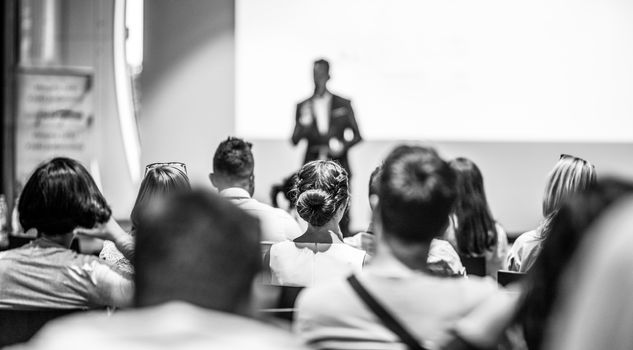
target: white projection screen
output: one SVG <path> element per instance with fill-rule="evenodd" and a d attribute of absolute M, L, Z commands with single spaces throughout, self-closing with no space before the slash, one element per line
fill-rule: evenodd
<path fill-rule="evenodd" d="M 495 0 L 236 0 L 236 132 L 243 137 L 265 139 L 288 139 L 294 123 L 295 103 L 312 95 L 312 61 L 323 56 L 331 62 L 330 90 L 352 100 L 361 131 L 366 139 L 396 139 L 543 142 L 633 142 L 633 0 L 543 0 L 521 1 Z"/>

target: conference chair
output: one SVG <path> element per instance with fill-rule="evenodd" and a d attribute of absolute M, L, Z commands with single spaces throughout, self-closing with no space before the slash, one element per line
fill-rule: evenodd
<path fill-rule="evenodd" d="M 510 271 L 503 270 L 499 270 L 497 273 L 497 280 L 500 285 L 505 287 L 507 285 L 521 281 L 525 275 L 525 273 Z"/>
<path fill-rule="evenodd" d="M 79 309 L 57 309 L 35 310 L 12 310 L 0 309 L 0 348 L 14 344 L 22 343 L 29 340 L 48 322 L 57 318 L 77 312 L 84 311 Z"/>
<path fill-rule="evenodd" d="M 459 256 L 466 270 L 467 275 L 472 275 L 476 276 L 485 277 L 486 275 L 486 261 L 484 256 L 477 257 Z"/>
<path fill-rule="evenodd" d="M 265 287 L 276 289 L 276 294 L 278 294 L 278 298 L 276 303 L 276 307 L 259 310 L 262 314 L 291 322 L 294 320 L 295 304 L 297 297 L 304 287 L 292 286 L 283 286 L 269 285 Z"/>

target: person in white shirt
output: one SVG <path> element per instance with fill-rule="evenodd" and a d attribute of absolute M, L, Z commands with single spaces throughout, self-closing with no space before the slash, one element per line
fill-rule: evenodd
<path fill-rule="evenodd" d="M 260 244 L 260 230 L 257 220 L 214 193 L 196 190 L 170 198 L 156 214 L 155 219 L 137 229 L 135 257 L 135 309 L 114 312 L 109 318 L 104 311 L 77 315 L 50 323 L 23 348 L 31 349 L 228 349 L 302 349 L 301 345 L 290 333 L 254 319 L 252 284 L 261 267 Z"/>
<path fill-rule="evenodd" d="M 252 197 L 255 188 L 254 179 L 254 160 L 252 152 L 252 144 L 239 138 L 229 137 L 218 146 L 213 158 L 213 172 L 209 176 L 212 183 L 219 191 L 222 196 L 230 200 L 241 209 L 258 218 L 262 229 L 262 241 L 273 242 L 279 242 L 296 238 L 302 233 L 298 224 L 288 213 L 281 209 L 272 207 L 258 201 Z"/>
<path fill-rule="evenodd" d="M 345 244 L 339 224 L 347 206 L 350 197 L 347 173 L 341 166 L 332 161 L 313 161 L 303 166 L 297 175 L 293 191 L 295 195 L 298 214 L 309 224 L 306 232 L 294 240 L 273 244 L 270 250 L 268 262 L 271 271 L 272 283 L 277 285 L 308 286 L 318 285 L 331 280 L 342 279 L 353 272 L 359 272 L 362 268 L 366 255 L 364 251 Z"/>
<path fill-rule="evenodd" d="M 589 229 L 590 230 L 565 272 L 559 294 L 564 295 L 557 303 L 549 328 L 545 335 L 543 349 L 550 350 L 566 349 L 583 350 L 603 349 L 616 350 L 627 350 L 633 348 L 633 297 L 633 255 L 630 250 L 633 245 L 633 199 L 630 194 L 627 198 L 622 199 L 601 216 Z"/>
<path fill-rule="evenodd" d="M 403 336 L 397 334 L 390 323 L 379 315 L 359 290 L 359 286 L 390 314 L 416 344 L 429 349 L 438 349 L 452 341 L 459 320 L 471 313 L 478 305 L 484 303 L 496 293 L 497 287 L 493 279 L 473 277 L 467 279 L 436 277 L 428 269 L 427 259 L 432 239 L 442 235 L 448 224 L 448 219 L 455 197 L 455 175 L 446 162 L 439 157 L 433 149 L 415 146 L 399 146 L 390 153 L 384 163 L 379 189 L 376 225 L 377 243 L 375 256 L 363 272 L 347 279 L 306 289 L 297 299 L 297 314 L 293 328 L 307 344 L 317 349 L 401 349 L 405 346 L 412 347 Z"/>

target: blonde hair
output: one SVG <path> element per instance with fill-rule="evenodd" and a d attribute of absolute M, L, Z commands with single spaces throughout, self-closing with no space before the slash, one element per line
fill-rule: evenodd
<path fill-rule="evenodd" d="M 565 200 L 575 193 L 583 191 L 590 187 L 596 183 L 597 177 L 594 165 L 587 161 L 581 158 L 569 155 L 563 154 L 549 175 L 543 198 L 542 208 L 544 216 L 546 220 L 557 211 Z"/>

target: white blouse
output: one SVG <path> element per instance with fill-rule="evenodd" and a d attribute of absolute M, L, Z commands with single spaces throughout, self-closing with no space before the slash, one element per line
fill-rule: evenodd
<path fill-rule="evenodd" d="M 344 243 L 334 243 L 330 244 L 318 243 L 298 243 L 291 241 L 286 241 L 273 244 L 270 250 L 270 265 L 272 277 L 272 284 L 294 286 L 311 286 L 338 279 L 344 279 L 352 273 L 359 273 L 362 269 L 366 253 L 362 250 L 350 246 Z"/>

